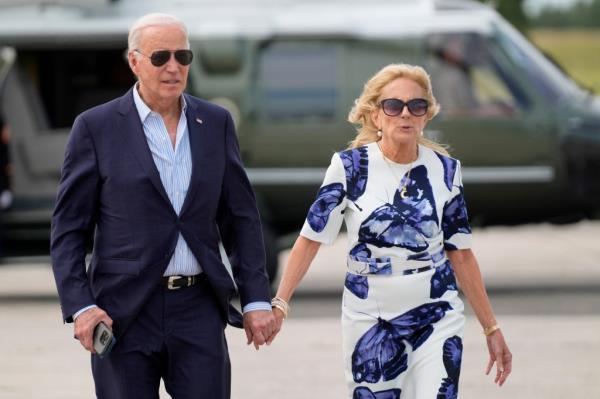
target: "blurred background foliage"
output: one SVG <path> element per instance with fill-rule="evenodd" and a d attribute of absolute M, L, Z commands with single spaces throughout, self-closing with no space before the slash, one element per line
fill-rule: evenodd
<path fill-rule="evenodd" d="M 570 76 L 582 86 L 600 94 L 600 0 L 579 0 L 568 6 L 561 6 L 549 4 L 541 8 L 535 15 L 527 14 L 525 4 L 527 0 L 478 0 L 493 7 L 524 34 L 554 62 L 567 72 Z"/>
<path fill-rule="evenodd" d="M 531 27 L 558 28 L 593 28 L 600 29 L 600 0 L 581 0 L 569 8 L 564 8 L 553 6 L 549 6 L 542 9 L 539 15 L 531 19 Z M 502 1 L 506 3 L 511 1 Z"/>
<path fill-rule="evenodd" d="M 483 3 L 487 4 L 493 7 L 505 18 L 520 31 L 524 32 L 528 29 L 530 20 L 525 13 L 524 5 L 525 1 L 523 0 L 478 0 Z"/>

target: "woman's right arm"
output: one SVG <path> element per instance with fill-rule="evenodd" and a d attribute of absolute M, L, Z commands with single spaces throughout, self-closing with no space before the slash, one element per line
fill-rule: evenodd
<path fill-rule="evenodd" d="M 297 239 L 292 249 L 283 273 L 277 292 L 276 296 L 287 302 L 289 302 L 295 290 L 306 273 L 318 251 L 321 245 L 319 241 L 314 241 L 300 235 Z M 281 328 L 284 316 L 283 312 L 277 308 L 273 308 L 277 324 L 276 331 L 269 340 L 271 342 L 276 334 Z"/>
<path fill-rule="evenodd" d="M 332 155 L 331 163 L 327 170 L 323 183 L 317 194 L 316 199 L 308 211 L 308 215 L 300 233 L 292 249 L 286 265 L 278 288 L 276 297 L 284 301 L 289 302 L 296 288 L 306 273 L 319 249 L 322 243 L 332 243 L 337 236 L 344 219 L 344 210 L 347 204 L 346 191 L 346 171 L 340 155 L 336 154 Z M 285 315 L 278 307 L 274 306 L 273 311 L 276 321 L 276 328 L 273 334 L 268 338 L 267 343 L 271 342 L 280 330 Z M 284 304 L 275 302 L 273 304 L 285 308 Z"/>

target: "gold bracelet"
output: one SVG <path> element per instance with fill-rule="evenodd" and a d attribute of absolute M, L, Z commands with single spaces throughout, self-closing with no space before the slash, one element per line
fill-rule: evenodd
<path fill-rule="evenodd" d="M 286 319 L 287 319 L 287 313 L 285 309 L 281 304 L 277 303 L 273 303 L 272 306 L 272 308 L 276 308 L 280 310 L 283 314 L 283 318 Z"/>
<path fill-rule="evenodd" d="M 484 328 L 483 332 L 485 336 L 489 336 L 490 335 L 501 328 L 498 326 L 500 325 L 496 324 L 490 327 Z"/>
<path fill-rule="evenodd" d="M 288 302 L 283 299 L 279 297 L 274 297 L 272 300 L 272 302 L 276 302 L 281 304 L 287 309 L 289 309 L 289 305 Z"/>
<path fill-rule="evenodd" d="M 274 297 L 271 302 L 272 305 L 278 304 L 279 305 L 284 309 L 286 313 L 289 312 L 289 304 L 284 300 L 278 297 Z"/>
<path fill-rule="evenodd" d="M 272 307 L 275 307 L 279 309 L 283 312 L 284 316 L 284 318 L 288 318 L 289 309 L 290 309 L 289 305 L 286 301 L 281 298 L 277 297 L 274 297 L 271 302 Z"/>
<path fill-rule="evenodd" d="M 271 303 L 272 308 L 276 308 L 280 310 L 283 313 L 284 319 L 287 319 L 289 309 L 282 304 L 282 303 L 276 301 Z"/>

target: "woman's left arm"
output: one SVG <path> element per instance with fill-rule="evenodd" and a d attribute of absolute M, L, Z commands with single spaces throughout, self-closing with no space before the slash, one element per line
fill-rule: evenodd
<path fill-rule="evenodd" d="M 446 251 L 456 276 L 459 286 L 465 295 L 484 330 L 498 325 L 488 297 L 483 281 L 477 260 L 471 249 L 461 249 L 457 250 Z M 512 370 L 512 355 L 505 341 L 501 330 L 497 329 L 486 336 L 490 358 L 486 370 L 486 376 L 490 372 L 495 362 L 497 370 L 495 381 L 500 387 L 505 382 Z"/>

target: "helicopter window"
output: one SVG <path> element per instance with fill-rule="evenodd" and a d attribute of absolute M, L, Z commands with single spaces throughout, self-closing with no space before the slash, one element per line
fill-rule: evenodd
<path fill-rule="evenodd" d="M 481 35 L 475 34 L 440 34 L 429 36 L 427 43 L 427 57 L 425 65 L 432 77 L 433 91 L 445 115 L 450 116 L 458 116 L 465 115 L 481 117 L 510 117 L 519 109 L 528 107 L 528 100 L 521 88 L 505 70 L 494 54 L 493 50 Z"/>
<path fill-rule="evenodd" d="M 562 96 L 568 96 L 575 93 L 581 92 L 577 84 L 558 63 L 557 61 L 548 54 L 542 53 L 536 49 L 534 45 L 526 40 L 511 27 L 509 26 L 494 24 L 494 36 L 502 52 L 515 62 L 520 71 L 536 88 L 545 99 L 551 102 L 555 102 L 561 99 Z"/>
<path fill-rule="evenodd" d="M 336 85 L 336 50 L 334 46 L 322 43 L 276 42 L 263 49 L 259 60 L 258 81 L 259 115 L 272 121 L 334 121 L 337 99 L 339 95 Z"/>
<path fill-rule="evenodd" d="M 18 50 L 17 62 L 20 75 L 28 87 L 29 99 L 41 103 L 41 108 L 45 114 L 38 116 L 43 120 L 47 120 L 48 125 L 41 128 L 52 129 L 69 128 L 78 114 L 91 107 L 110 100 L 125 93 L 133 84 L 135 80 L 123 55 L 125 50 L 121 48 L 117 49 L 28 49 Z"/>

